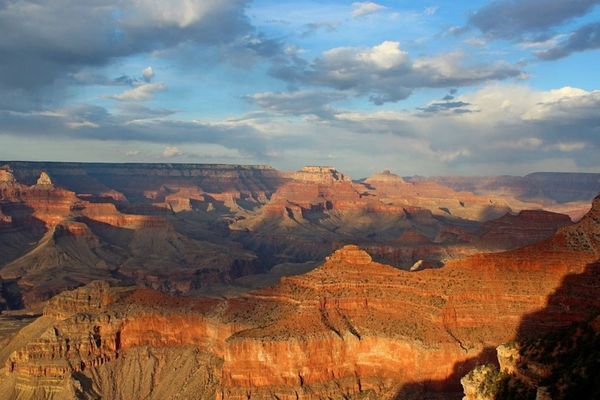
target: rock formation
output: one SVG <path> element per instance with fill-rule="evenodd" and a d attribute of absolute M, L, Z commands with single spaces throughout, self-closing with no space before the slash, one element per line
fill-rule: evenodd
<path fill-rule="evenodd" d="M 380 183 L 389 184 L 404 184 L 406 183 L 404 179 L 388 170 L 372 175 L 363 181 L 368 184 L 377 183 L 382 184 Z"/>
<path fill-rule="evenodd" d="M 41 318 L 8 344 L 9 354 L 4 351 L 6 379 L 1 382 L 0 397 L 65 398 L 104 396 L 120 391 L 134 391 L 126 376 L 153 399 L 149 386 L 156 386 L 165 397 L 193 395 L 199 398 L 214 396 L 220 399 L 277 398 L 283 399 L 348 398 L 404 398 L 407 388 L 419 381 L 417 389 L 451 391 L 475 364 L 494 360 L 489 350 L 514 338 L 521 340 L 585 319 L 594 310 L 600 310 L 600 285 L 595 285 L 600 254 L 600 196 L 588 214 L 576 225 L 564 227 L 550 239 L 514 251 L 478 255 L 447 263 L 443 268 L 409 272 L 374 262 L 369 254 L 352 244 L 335 251 L 321 266 L 304 274 L 282 278 L 277 285 L 230 298 L 174 298 L 149 289 L 111 288 L 99 282 L 52 299 Z M 171 381 L 163 366 L 182 368 L 177 387 L 166 388 Z M 471 382 L 485 382 L 487 372 L 472 377 Z M 191 365 L 176 364 L 183 357 L 189 357 Z M 152 374 L 158 380 L 150 384 Z M 535 314 L 544 309 L 543 317 Z"/>
<path fill-rule="evenodd" d="M 16 282 L 22 293 L 19 305 L 33 306 L 53 295 L 97 279 L 115 279 L 128 283 L 136 283 L 175 293 L 184 293 L 212 283 L 231 280 L 248 273 L 261 272 L 254 255 L 233 243 L 221 244 L 218 237 L 196 239 L 178 231 L 164 213 L 150 215 L 122 213 L 111 200 L 83 197 L 53 184 L 46 173 L 42 173 L 36 185 L 28 186 L 15 180 L 5 168 L 4 180 L 0 185 L 0 250 L 4 256 L 0 263 L 0 277 Z"/>
<path fill-rule="evenodd" d="M 331 184 L 334 182 L 351 182 L 351 178 L 338 171 L 333 167 L 325 166 L 305 166 L 300 170 L 292 174 L 292 179 L 302 182 L 307 182 L 323 184 Z"/>
<path fill-rule="evenodd" d="M 548 334 L 533 337 L 517 342 L 511 342 L 498 346 L 496 350 L 499 368 L 492 364 L 480 365 L 469 372 L 461 380 L 466 400 L 501 400 L 515 398 L 547 400 L 553 399 L 596 398 L 600 395 L 600 383 L 598 383 L 596 374 L 600 365 L 598 360 L 600 344 L 600 316 L 590 320 L 582 321 Z"/>
<path fill-rule="evenodd" d="M 43 170 L 40 174 L 40 175 L 36 182 L 36 185 L 44 186 L 48 185 L 52 185 L 52 181 L 49 175 L 44 171 Z"/>
<path fill-rule="evenodd" d="M 0 169 L 0 276 L 16 281 L 23 292 L 21 304 L 30 306 L 60 291 L 84 284 L 94 279 L 116 279 L 126 283 L 135 283 L 178 294 L 195 292 L 214 284 L 227 284 L 244 275 L 265 271 L 279 264 L 318 261 L 345 243 L 355 243 L 368 250 L 377 261 L 408 269 L 419 260 L 424 260 L 423 268 L 439 267 L 444 262 L 478 252 L 482 249 L 501 251 L 548 237 L 567 221 L 559 216 L 537 219 L 526 213 L 485 223 L 480 222 L 528 206 L 539 208 L 537 203 L 512 202 L 453 190 L 434 182 L 409 182 L 388 171 L 356 183 L 333 167 L 306 167 L 296 173 L 286 174 L 265 166 L 198 165 L 192 164 L 106 164 L 11 162 Z"/>
<path fill-rule="evenodd" d="M 13 173 L 11 168 L 8 166 L 3 166 L 1 167 L 0 168 L 0 185 L 3 184 L 13 184 L 17 181 L 16 180 Z"/>

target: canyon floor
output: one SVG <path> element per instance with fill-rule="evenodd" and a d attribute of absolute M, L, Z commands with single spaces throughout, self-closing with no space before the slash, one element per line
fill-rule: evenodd
<path fill-rule="evenodd" d="M 515 340 L 531 355 L 531 339 L 593 319 L 600 309 L 600 197 L 600 174 L 535 173 L 524 177 L 403 177 L 387 171 L 356 181 L 332 167 L 306 167 L 290 174 L 265 166 L 174 164 L 108 164 L 5 162 L 0 171 L 0 271 L 0 399 L 126 399 L 211 398 L 224 399 L 372 399 L 461 398 L 464 392 L 481 399 L 480 371 L 461 387 L 461 379 L 479 364 L 499 364 L 504 374 L 517 374 L 534 393 L 542 380 L 524 379 L 523 365 L 507 367 L 496 347 Z"/>

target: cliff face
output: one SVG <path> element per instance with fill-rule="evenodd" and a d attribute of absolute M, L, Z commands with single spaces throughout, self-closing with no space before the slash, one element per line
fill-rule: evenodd
<path fill-rule="evenodd" d="M 42 173 L 34 186 L 28 186 L 17 182 L 11 170 L 4 168 L 2 177 L 0 177 L 0 202 L 5 213 L 9 214 L 12 220 L 21 221 L 26 224 L 32 224 L 35 220 L 43 222 L 47 226 L 52 226 L 59 222 L 69 214 L 71 207 L 77 200 L 75 193 L 54 186 L 47 174 Z"/>
<path fill-rule="evenodd" d="M 175 298 L 147 289 L 118 289 L 99 283 L 54 298 L 37 324 L 48 324 L 40 335 L 29 338 L 7 358 L 1 393 L 26 394 L 32 398 L 68 398 L 65 392 L 107 395 L 118 390 L 147 390 L 153 373 L 161 393 L 175 396 L 194 386 L 198 397 L 213 395 L 222 399 L 263 398 L 306 399 L 372 396 L 382 399 L 397 397 L 408 384 L 421 381 L 420 390 L 454 390 L 459 380 L 474 364 L 491 360 L 487 350 L 516 337 L 522 339 L 581 320 L 600 307 L 600 297 L 593 280 L 600 240 L 600 197 L 581 223 L 564 228 L 551 239 L 511 252 L 480 255 L 449 263 L 440 269 L 407 272 L 373 261 L 370 255 L 353 244 L 334 252 L 321 266 L 305 274 L 283 278 L 278 285 L 229 299 Z M 164 365 L 183 365 L 186 385 L 166 390 L 168 378 Z M 142 356 L 147 360 L 134 371 L 126 372 Z M 176 364 L 185 355 L 192 358 L 191 365 Z M 127 383 L 129 373 L 137 384 Z M 536 314 L 544 309 L 543 317 Z"/>

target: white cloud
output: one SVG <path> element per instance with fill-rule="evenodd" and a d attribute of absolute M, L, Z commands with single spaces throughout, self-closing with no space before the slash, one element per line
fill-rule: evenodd
<path fill-rule="evenodd" d="M 165 158 L 169 158 L 183 155 L 184 153 L 174 146 L 167 146 L 160 155 Z"/>
<path fill-rule="evenodd" d="M 570 87 L 563 87 L 538 94 L 538 100 L 523 116 L 525 119 L 534 120 L 569 118 L 573 117 L 575 113 L 597 113 L 600 106 L 600 90 L 593 91 L 589 92 L 582 89 Z"/>
<path fill-rule="evenodd" d="M 468 86 L 487 81 L 521 77 L 522 73 L 520 66 L 502 62 L 475 64 L 462 52 L 452 52 L 429 57 L 423 57 L 412 60 L 406 52 L 401 49 L 399 42 L 393 41 L 385 41 L 373 47 L 337 47 L 324 52 L 321 57 L 316 59 L 310 69 L 300 72 L 308 83 L 327 86 L 346 91 L 351 91 L 356 95 L 368 95 L 371 101 L 376 104 L 398 101 L 408 97 L 415 88 L 424 88 Z"/>
<path fill-rule="evenodd" d="M 129 150 L 127 151 L 126 151 L 125 155 L 129 157 L 134 157 L 139 155 L 140 153 L 140 151 L 138 150 Z"/>
<path fill-rule="evenodd" d="M 121 93 L 116 95 L 108 96 L 108 98 L 121 101 L 143 101 L 151 99 L 156 92 L 162 91 L 166 90 L 166 85 L 159 83 L 145 83 L 134 87 Z"/>
<path fill-rule="evenodd" d="M 464 42 L 469 45 L 477 47 L 482 47 L 486 45 L 488 43 L 487 42 L 484 38 L 480 37 L 471 37 L 466 39 L 465 38 Z"/>
<path fill-rule="evenodd" d="M 143 70 L 143 78 L 146 82 L 150 82 L 154 76 L 155 75 L 152 67 L 150 65 Z"/>
<path fill-rule="evenodd" d="M 71 129 L 90 128 L 97 128 L 101 127 L 97 124 L 93 122 L 84 120 L 85 121 L 73 121 L 67 122 L 67 126 Z"/>
<path fill-rule="evenodd" d="M 385 41 L 380 44 L 366 51 L 357 54 L 359 60 L 371 62 L 376 66 L 382 69 L 390 69 L 399 66 L 407 61 L 408 57 L 407 53 L 401 50 L 399 42 L 391 41 Z"/>
<path fill-rule="evenodd" d="M 355 2 L 351 4 L 353 8 L 352 12 L 352 16 L 355 18 L 361 17 L 370 14 L 377 12 L 386 8 L 386 7 L 377 3 L 371 2 Z"/>

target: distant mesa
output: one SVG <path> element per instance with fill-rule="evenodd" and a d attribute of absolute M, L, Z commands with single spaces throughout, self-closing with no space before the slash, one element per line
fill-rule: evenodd
<path fill-rule="evenodd" d="M 336 168 L 329 166 L 306 166 L 291 175 L 293 179 L 299 181 L 315 183 L 328 184 L 336 182 L 351 182 L 351 178 L 348 176 L 340 172 Z"/>
<path fill-rule="evenodd" d="M 398 175 L 394 174 L 389 170 L 384 170 L 383 172 L 374 174 L 365 180 L 366 183 L 376 183 L 374 182 L 383 183 L 406 183 L 404 179 Z"/>
<path fill-rule="evenodd" d="M 46 186 L 53 185 L 52 181 L 49 175 L 44 171 L 43 170 L 40 174 L 39 178 L 37 180 L 36 185 L 41 186 Z"/>

